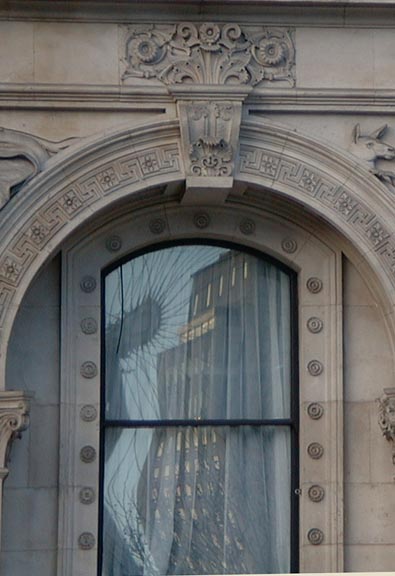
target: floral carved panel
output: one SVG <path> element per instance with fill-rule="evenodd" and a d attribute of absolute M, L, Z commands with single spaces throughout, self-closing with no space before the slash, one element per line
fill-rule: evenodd
<path fill-rule="evenodd" d="M 173 25 L 142 25 L 125 27 L 123 36 L 124 64 L 123 81 L 132 78 L 151 79 L 155 78 L 166 85 L 173 85 L 187 83 L 197 84 L 238 85 L 258 86 L 264 83 L 282 80 L 294 85 L 295 81 L 294 71 L 295 55 L 292 30 L 258 26 L 241 26 L 237 24 L 207 23 L 196 24 L 185 22 Z"/>

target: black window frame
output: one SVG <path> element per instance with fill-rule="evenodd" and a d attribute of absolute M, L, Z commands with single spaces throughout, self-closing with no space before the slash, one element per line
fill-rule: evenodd
<path fill-rule="evenodd" d="M 254 248 L 234 242 L 207 238 L 193 238 L 181 239 L 150 244 L 146 247 L 132 252 L 110 264 L 101 271 L 101 331 L 100 354 L 101 373 L 100 384 L 100 429 L 99 452 L 98 539 L 97 576 L 102 576 L 103 545 L 104 476 L 105 468 L 104 455 L 105 433 L 106 429 L 115 427 L 124 428 L 197 427 L 212 426 L 239 427 L 243 425 L 262 426 L 276 426 L 289 427 L 291 440 L 291 465 L 290 502 L 291 507 L 290 530 L 290 573 L 299 573 L 299 498 L 300 492 L 299 483 L 299 353 L 298 330 L 299 309 L 298 304 L 298 276 L 297 272 L 272 256 Z M 205 420 L 201 419 L 143 420 L 111 420 L 105 418 L 105 390 L 106 386 L 105 377 L 106 372 L 105 355 L 105 278 L 114 270 L 126 263 L 145 254 L 177 246 L 190 246 L 193 245 L 204 245 L 240 251 L 254 256 L 275 266 L 289 276 L 290 285 L 291 372 L 290 383 L 290 418 L 262 419 L 215 419 Z"/>

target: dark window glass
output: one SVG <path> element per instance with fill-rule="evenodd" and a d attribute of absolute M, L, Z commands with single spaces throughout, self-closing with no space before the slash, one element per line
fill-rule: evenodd
<path fill-rule="evenodd" d="M 270 573 L 291 571 L 291 468 L 294 433 L 291 405 L 293 363 L 292 346 L 292 274 L 272 262 L 243 251 L 221 246 L 185 245 L 166 248 L 139 255 L 105 275 L 104 364 L 104 402 L 102 418 L 102 470 L 100 576 L 128 576 L 176 574 Z"/>

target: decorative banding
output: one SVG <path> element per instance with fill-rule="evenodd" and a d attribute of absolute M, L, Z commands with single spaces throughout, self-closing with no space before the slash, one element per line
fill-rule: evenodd
<path fill-rule="evenodd" d="M 322 417 L 324 413 L 324 409 L 322 405 L 318 403 L 310 403 L 307 408 L 307 412 L 310 418 L 314 420 L 318 420 Z"/>
<path fill-rule="evenodd" d="M 80 416 L 83 421 L 87 422 L 91 422 L 97 419 L 97 409 L 92 405 L 85 405 L 81 408 L 80 412 Z"/>
<path fill-rule="evenodd" d="M 255 222 L 251 219 L 247 218 L 240 223 L 239 228 L 241 232 L 245 235 L 250 235 L 254 233 L 256 228 Z"/>
<path fill-rule="evenodd" d="M 82 533 L 81 533 L 78 539 L 78 545 L 80 549 L 85 550 L 89 550 L 95 547 L 95 538 L 93 534 L 89 532 L 84 532 Z"/>
<path fill-rule="evenodd" d="M 85 378 L 90 379 L 94 378 L 97 374 L 98 372 L 97 367 L 95 363 L 91 361 L 87 361 L 82 364 L 80 368 L 80 372 L 81 376 Z"/>
<path fill-rule="evenodd" d="M 85 505 L 89 505 L 93 503 L 95 500 L 95 492 L 93 488 L 89 487 L 82 487 L 79 492 L 79 499 L 81 503 Z"/>
<path fill-rule="evenodd" d="M 150 230 L 152 234 L 158 235 L 164 232 L 166 225 L 166 223 L 164 219 L 160 218 L 153 218 L 149 223 L 149 230 Z"/>
<path fill-rule="evenodd" d="M 82 462 L 87 463 L 92 463 L 96 458 L 96 451 L 94 447 L 89 445 L 85 445 L 87 446 L 82 447 L 80 451 L 80 458 Z"/>
<path fill-rule="evenodd" d="M 323 327 L 323 322 L 320 318 L 316 317 L 312 317 L 307 320 L 307 324 L 306 324 L 308 329 L 311 333 L 316 334 L 322 331 Z"/>
<path fill-rule="evenodd" d="M 93 276 L 89 276 L 87 275 L 82 278 L 80 282 L 80 287 L 82 291 L 86 293 L 90 293 L 94 291 L 96 288 L 96 284 L 97 286 L 96 280 Z"/>
<path fill-rule="evenodd" d="M 112 252 L 116 252 L 120 250 L 122 246 L 122 239 L 117 235 L 113 235 L 109 237 L 108 237 L 106 241 L 106 247 L 108 251 Z"/>
<path fill-rule="evenodd" d="M 81 330 L 84 334 L 91 335 L 97 332 L 97 323 L 95 319 L 91 317 L 87 317 L 87 318 L 82 319 L 80 324 Z"/>
<path fill-rule="evenodd" d="M 193 220 L 196 227 L 200 229 L 203 229 L 209 226 L 210 222 L 210 218 L 208 214 L 203 212 L 195 214 Z"/>
<path fill-rule="evenodd" d="M 313 528 L 308 531 L 307 537 L 309 541 L 312 545 L 321 545 L 324 540 L 324 534 L 320 529 L 316 528 Z"/>
<path fill-rule="evenodd" d="M 324 499 L 325 495 L 325 492 L 324 488 L 319 485 L 312 485 L 308 490 L 308 496 L 311 501 L 316 503 L 320 502 Z"/>
<path fill-rule="evenodd" d="M 297 248 L 297 242 L 291 238 L 287 238 L 282 241 L 281 246 L 284 252 L 291 254 L 296 252 Z"/>
<path fill-rule="evenodd" d="M 323 455 L 324 453 L 324 449 L 322 445 L 321 444 L 317 442 L 313 442 L 308 445 L 307 450 L 308 454 L 312 459 L 316 460 L 320 459 Z"/>
<path fill-rule="evenodd" d="M 313 294 L 316 294 L 322 291 L 323 285 L 322 281 L 318 278 L 316 277 L 312 277 L 307 280 L 306 285 L 307 289 Z"/>
<path fill-rule="evenodd" d="M 324 368 L 321 362 L 317 360 L 311 360 L 307 365 L 307 369 L 310 374 L 311 375 L 315 377 L 321 375 L 323 372 Z"/>

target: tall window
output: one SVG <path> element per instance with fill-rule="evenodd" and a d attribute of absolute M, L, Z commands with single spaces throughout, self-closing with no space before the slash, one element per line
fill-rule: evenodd
<path fill-rule="evenodd" d="M 297 480 L 296 434 L 297 430 L 295 346 L 295 278 L 293 273 L 276 262 L 231 246 L 194 244 L 176 245 L 140 254 L 105 273 L 104 298 L 105 302 L 103 360 L 101 527 L 99 576 L 149 576 L 171 574 L 216 574 L 289 572 L 298 569 L 292 550 L 297 544 L 297 533 L 291 529 L 295 515 L 294 492 Z"/>

